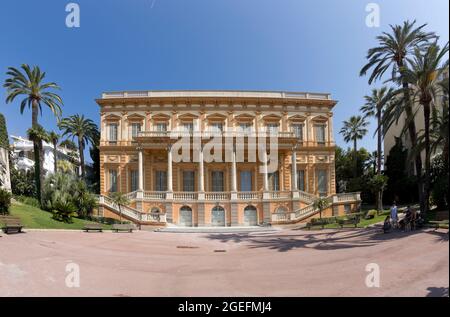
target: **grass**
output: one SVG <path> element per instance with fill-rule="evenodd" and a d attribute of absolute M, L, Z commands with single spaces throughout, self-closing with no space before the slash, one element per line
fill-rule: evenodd
<path fill-rule="evenodd" d="M 369 226 L 380 222 L 384 222 L 385 219 L 388 214 L 389 216 L 390 210 L 388 209 L 383 211 L 383 212 L 371 219 L 366 219 L 362 218 L 360 222 L 358 223 L 357 227 L 360 228 L 365 228 Z M 338 223 L 334 223 L 326 225 L 323 227 L 329 229 L 341 228 Z M 350 227 L 350 225 L 347 225 L 343 227 Z M 316 227 L 319 228 L 321 227 Z"/>
<path fill-rule="evenodd" d="M 67 223 L 55 220 L 52 217 L 52 213 L 45 211 L 35 207 L 18 202 L 13 202 L 10 209 L 10 216 L 19 217 L 26 230 L 27 228 L 34 229 L 82 229 L 85 224 L 91 223 L 95 223 L 95 222 L 83 219 L 72 217 L 72 223 Z M 109 229 L 112 227 L 106 224 L 102 224 L 103 229 Z"/>

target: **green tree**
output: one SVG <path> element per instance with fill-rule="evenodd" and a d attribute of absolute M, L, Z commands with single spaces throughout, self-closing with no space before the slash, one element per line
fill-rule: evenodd
<path fill-rule="evenodd" d="M 357 141 L 362 139 L 366 135 L 368 131 L 366 128 L 368 123 L 363 117 L 359 116 L 351 116 L 349 120 L 343 122 L 344 126 L 342 128 L 339 133 L 343 135 L 345 142 L 353 142 L 354 164 L 354 176 L 357 177 Z"/>
<path fill-rule="evenodd" d="M 4 115 L 0 113 L 0 148 L 3 148 L 8 149 L 9 147 L 9 139 L 7 130 L 6 121 Z"/>
<path fill-rule="evenodd" d="M 57 152 L 57 148 L 60 136 L 55 132 L 53 131 L 51 131 L 48 135 L 51 142 L 53 146 L 54 165 L 54 173 L 57 173 L 58 169 L 58 163 Z"/>
<path fill-rule="evenodd" d="M 8 77 L 5 81 L 3 86 L 7 89 L 6 103 L 13 102 L 18 96 L 23 96 L 20 105 L 20 112 L 22 115 L 26 107 L 31 108 L 32 112 L 32 129 L 39 129 L 38 118 L 39 113 L 42 113 L 42 106 L 47 106 L 58 119 L 61 117 L 61 107 L 63 103 L 61 97 L 53 91 L 61 88 L 55 82 L 43 82 L 45 78 L 46 73 L 41 71 L 37 65 L 32 68 L 26 64 L 22 64 L 20 70 L 13 67 L 9 67 L 6 73 Z M 44 156 L 40 153 L 35 151 L 35 167 L 36 187 L 41 185 L 43 169 L 43 160 L 39 160 L 39 156 Z M 40 199 L 42 193 L 39 186 L 37 193 Z M 38 144 L 34 143 L 34 150 L 39 149 Z"/>
<path fill-rule="evenodd" d="M 415 49 L 413 58 L 410 61 L 409 67 L 403 66 L 400 71 L 401 75 L 396 79 L 400 82 L 405 82 L 409 85 L 411 100 L 414 104 L 421 104 L 424 116 L 424 137 L 425 159 L 424 195 L 424 215 L 429 211 L 430 181 L 431 161 L 430 125 L 431 113 L 431 108 L 432 104 L 437 104 L 444 94 L 440 82 L 441 76 L 446 69 L 448 72 L 448 61 L 442 62 L 449 50 L 448 43 L 441 49 L 435 42 L 427 47 L 424 52 L 418 48 Z"/>
<path fill-rule="evenodd" d="M 64 131 L 62 136 L 68 135 L 73 138 L 77 137 L 78 141 L 78 147 L 80 160 L 81 170 L 81 176 L 85 178 L 85 169 L 84 150 L 87 143 L 94 144 L 98 138 L 99 132 L 96 124 L 90 119 L 85 118 L 85 116 L 76 114 L 71 116 L 67 118 L 62 119 L 58 125 L 60 129 Z"/>
<path fill-rule="evenodd" d="M 130 203 L 127 197 L 124 193 L 118 192 L 113 192 L 108 196 L 111 198 L 112 202 L 118 206 L 119 211 L 120 223 L 122 223 L 122 206 L 125 206 L 129 204 Z"/>
<path fill-rule="evenodd" d="M 376 38 L 379 45 L 368 50 L 367 56 L 368 62 L 360 71 L 360 76 L 366 75 L 369 70 L 373 69 L 368 81 L 371 85 L 373 81 L 382 79 L 387 71 L 391 69 L 391 78 L 394 78 L 405 65 L 414 52 L 415 48 L 423 48 L 427 46 L 431 40 L 437 37 L 433 32 L 424 32 L 425 24 L 415 27 L 415 22 L 406 21 L 401 25 L 390 25 L 391 33 L 384 32 Z M 417 133 L 415 123 L 413 119 L 413 106 L 411 102 L 408 82 L 405 79 L 401 80 L 403 99 L 403 103 L 399 109 L 393 108 L 384 115 L 387 117 L 395 117 L 398 119 L 403 112 L 407 115 L 405 124 L 408 130 L 412 146 L 415 147 L 417 143 Z M 416 171 L 418 178 L 419 195 L 421 203 L 421 207 L 424 207 L 423 189 L 422 182 L 422 164 L 420 155 L 415 155 L 415 161 Z M 388 129 L 390 125 L 385 125 L 385 133 Z"/>
<path fill-rule="evenodd" d="M 319 215 L 320 219 L 322 218 L 322 214 L 323 210 L 327 208 L 329 205 L 329 201 L 325 198 L 318 198 L 313 202 L 314 209 L 319 209 Z"/>
<path fill-rule="evenodd" d="M 37 125 L 27 130 L 28 138 L 33 142 L 34 148 L 34 153 L 38 153 L 38 155 L 35 154 L 35 174 L 37 174 L 36 180 L 37 194 L 37 198 L 40 203 L 42 202 L 42 185 L 44 181 L 44 175 L 43 164 L 44 160 L 43 141 L 47 142 L 49 141 L 49 137 L 47 133 L 43 127 L 39 125 Z"/>

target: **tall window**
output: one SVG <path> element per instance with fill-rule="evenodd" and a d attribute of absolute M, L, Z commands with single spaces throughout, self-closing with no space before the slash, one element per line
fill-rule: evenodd
<path fill-rule="evenodd" d="M 328 191 L 328 186 L 327 171 L 323 169 L 318 169 L 320 170 L 317 170 L 318 191 L 320 196 L 326 196 L 326 195 Z"/>
<path fill-rule="evenodd" d="M 274 135 L 278 134 L 279 126 L 279 124 L 277 123 L 267 123 L 266 128 L 268 133 L 272 135 Z"/>
<path fill-rule="evenodd" d="M 112 192 L 117 192 L 118 188 L 117 185 L 117 170 L 109 170 L 109 191 Z"/>
<path fill-rule="evenodd" d="M 193 122 L 184 122 L 182 125 L 184 133 L 185 132 L 187 132 L 192 133 L 194 129 L 194 125 Z"/>
<path fill-rule="evenodd" d="M 305 191 L 305 171 L 303 170 L 297 170 L 297 188 L 302 191 Z"/>
<path fill-rule="evenodd" d="M 167 123 L 163 122 L 157 122 L 155 126 L 156 131 L 160 132 L 164 132 L 167 131 Z"/>
<path fill-rule="evenodd" d="M 324 144 L 325 142 L 325 126 L 324 124 L 320 124 L 315 126 L 315 130 L 316 142 L 320 144 Z"/>
<path fill-rule="evenodd" d="M 167 172 L 165 171 L 156 171 L 155 174 L 155 187 L 156 191 L 166 191 L 167 189 Z"/>
<path fill-rule="evenodd" d="M 112 123 L 110 124 L 109 125 L 109 133 L 108 140 L 111 142 L 117 142 L 118 136 L 118 124 L 116 123 Z"/>
<path fill-rule="evenodd" d="M 252 128 L 252 123 L 248 122 L 241 122 L 243 123 L 239 123 L 239 132 L 248 133 L 250 133 Z"/>
<path fill-rule="evenodd" d="M 137 137 L 139 132 L 141 131 L 141 124 L 139 123 L 132 123 L 131 126 L 131 133 L 133 138 Z"/>
<path fill-rule="evenodd" d="M 269 173 L 268 177 L 269 179 L 269 190 L 274 191 L 278 191 L 280 190 L 279 181 L 279 172 L 277 171 L 273 173 Z"/>
<path fill-rule="evenodd" d="M 139 179 L 139 175 L 138 170 L 133 170 L 130 172 L 131 186 L 131 191 L 134 191 L 138 190 Z"/>
<path fill-rule="evenodd" d="M 299 140 L 303 140 L 303 124 L 293 124 L 292 127 L 292 132 L 294 133 L 295 137 L 299 139 Z"/>
<path fill-rule="evenodd" d="M 224 175 L 223 171 L 213 171 L 212 174 L 212 191 L 215 192 L 223 192 L 224 190 Z"/>
<path fill-rule="evenodd" d="M 252 172 L 250 171 L 241 171 L 240 174 L 240 190 L 245 192 L 246 191 L 252 191 Z"/>
<path fill-rule="evenodd" d="M 195 180 L 194 175 L 195 177 L 195 172 L 193 171 L 183 171 L 183 191 L 188 192 L 193 192 L 195 191 L 194 184 L 195 184 Z"/>
<path fill-rule="evenodd" d="M 213 132 L 222 132 L 223 130 L 223 123 L 219 122 L 212 122 L 210 125 L 210 131 Z"/>

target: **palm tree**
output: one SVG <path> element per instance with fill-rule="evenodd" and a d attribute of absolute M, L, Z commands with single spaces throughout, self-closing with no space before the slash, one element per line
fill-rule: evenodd
<path fill-rule="evenodd" d="M 343 135 L 345 142 L 349 142 L 353 141 L 354 162 L 355 168 L 354 173 L 355 171 L 355 177 L 357 177 L 357 141 L 362 139 L 366 135 L 368 131 L 366 128 L 368 123 L 363 117 L 359 116 L 353 116 L 347 121 L 343 121 L 344 125 L 339 133 Z"/>
<path fill-rule="evenodd" d="M 368 63 L 360 70 L 360 76 L 366 75 L 369 69 L 373 69 L 368 81 L 370 85 L 375 80 L 381 80 L 388 69 L 391 69 L 391 77 L 394 77 L 405 65 L 416 48 L 420 49 L 426 47 L 431 39 L 437 38 L 433 32 L 424 32 L 423 29 L 427 24 L 425 24 L 415 27 L 415 22 L 406 21 L 401 25 L 390 25 L 391 33 L 384 32 L 376 38 L 378 42 L 379 46 L 369 49 L 367 55 Z M 402 80 L 401 84 L 403 89 L 404 102 L 401 111 L 397 111 L 397 119 L 404 110 L 406 117 L 405 125 L 407 126 L 412 147 L 416 147 L 417 142 L 415 121 L 411 119 L 413 116 L 413 110 L 409 95 L 409 86 L 406 80 Z M 420 155 L 416 155 L 415 160 L 416 171 L 418 178 L 419 195 L 422 208 L 424 202 L 421 176 L 422 172 L 422 164 Z"/>
<path fill-rule="evenodd" d="M 6 73 L 8 77 L 5 81 L 3 86 L 7 89 L 6 103 L 13 102 L 19 96 L 24 96 L 20 104 L 20 112 L 22 115 L 26 107 L 31 108 L 32 112 L 32 129 L 38 129 L 38 116 L 42 111 L 42 105 L 47 106 L 59 120 L 61 114 L 62 98 L 52 91 L 60 88 L 56 83 L 52 82 L 43 83 L 46 73 L 41 71 L 39 67 L 35 66 L 31 69 L 26 63 L 21 66 L 22 71 L 13 67 L 9 67 Z M 41 172 L 43 172 L 43 160 L 38 159 L 44 155 L 35 150 L 43 147 L 34 142 L 35 155 L 35 176 L 36 184 L 40 184 L 42 177 Z M 42 196 L 40 190 L 37 190 L 38 196 Z"/>
<path fill-rule="evenodd" d="M 443 63 L 443 59 L 449 51 L 449 47 L 448 43 L 441 49 L 437 43 L 433 43 L 428 47 L 424 53 L 417 48 L 414 53 L 414 57 L 410 60 L 410 67 L 404 67 L 400 70 L 401 74 L 397 80 L 401 80 L 409 84 L 410 89 L 411 101 L 422 106 L 424 115 L 424 138 L 425 156 L 424 201 L 424 213 L 428 212 L 429 208 L 430 181 L 431 159 L 430 128 L 431 110 L 431 106 L 436 104 L 440 98 L 444 95 L 440 80 L 442 74 L 448 67 L 448 60 Z"/>
<path fill-rule="evenodd" d="M 112 202 L 118 206 L 119 211 L 120 223 L 122 223 L 122 216 L 121 207 L 124 206 L 128 205 L 130 203 L 129 200 L 125 194 L 120 192 L 113 192 L 108 196 L 111 198 Z"/>
<path fill-rule="evenodd" d="M 28 138 L 33 142 L 35 157 L 35 174 L 37 175 L 36 180 L 36 188 L 37 198 L 40 203 L 42 202 L 43 191 L 42 188 L 44 181 L 44 175 L 43 164 L 44 158 L 43 145 L 43 141 L 47 142 L 49 141 L 49 137 L 47 133 L 43 127 L 39 125 L 31 128 L 27 130 Z"/>
<path fill-rule="evenodd" d="M 366 103 L 359 109 L 365 114 L 364 118 L 371 117 L 375 117 L 377 121 L 377 173 L 381 176 L 381 169 L 382 147 L 382 129 L 381 127 L 382 113 L 385 107 L 391 99 L 393 91 L 393 87 L 388 89 L 385 85 L 379 89 L 373 89 L 371 95 L 366 95 L 365 97 Z"/>
<path fill-rule="evenodd" d="M 60 136 L 55 132 L 53 131 L 52 130 L 49 134 L 49 139 L 53 146 L 54 165 L 54 173 L 57 173 L 58 168 L 57 149 L 58 144 Z"/>
<path fill-rule="evenodd" d="M 78 147 L 80 160 L 81 170 L 81 176 L 84 177 L 85 175 L 84 154 L 84 150 L 87 143 L 95 144 L 95 143 L 98 138 L 99 132 L 96 124 L 90 119 L 85 118 L 85 116 L 76 114 L 71 116 L 67 118 L 62 119 L 58 125 L 61 130 L 64 130 L 63 136 L 68 135 L 73 138 L 77 137 L 78 141 Z"/>
<path fill-rule="evenodd" d="M 376 158 L 377 175 L 381 175 L 382 144 L 382 115 L 383 111 L 386 106 L 390 101 L 392 97 L 393 92 L 393 88 L 388 89 L 385 85 L 379 89 L 373 89 L 371 95 L 367 95 L 364 97 L 366 101 L 365 105 L 362 106 L 360 110 L 365 114 L 365 117 L 376 117 L 377 123 L 377 151 L 375 156 Z M 377 207 L 378 211 L 382 211 L 382 194 L 380 191 L 377 195 Z"/>
<path fill-rule="evenodd" d="M 329 202 L 328 199 L 324 198 L 318 198 L 314 201 L 313 205 L 314 209 L 319 209 L 319 216 L 321 220 L 322 218 L 322 211 L 328 207 L 329 206 Z"/>

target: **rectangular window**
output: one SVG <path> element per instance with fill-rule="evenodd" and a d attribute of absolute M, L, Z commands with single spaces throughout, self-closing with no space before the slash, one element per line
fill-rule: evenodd
<path fill-rule="evenodd" d="M 117 170 L 109 170 L 109 192 L 117 192 L 118 189 L 117 184 L 118 186 L 117 177 Z"/>
<path fill-rule="evenodd" d="M 156 123 L 155 127 L 156 131 L 160 132 L 164 132 L 167 131 L 167 123 L 163 122 L 159 122 L 157 123 Z"/>
<path fill-rule="evenodd" d="M 138 170 L 133 170 L 130 172 L 131 186 L 131 191 L 137 191 L 138 189 L 139 179 L 139 175 Z"/>
<path fill-rule="evenodd" d="M 277 123 L 268 123 L 266 126 L 267 132 L 271 135 L 277 135 L 278 133 L 279 128 L 279 124 Z"/>
<path fill-rule="evenodd" d="M 279 181 L 279 172 L 277 171 L 273 173 L 269 173 L 268 177 L 269 179 L 269 190 L 272 191 L 278 191 L 280 190 Z"/>
<path fill-rule="evenodd" d="M 212 191 L 215 192 L 223 192 L 224 190 L 224 175 L 223 171 L 213 171 L 212 174 Z"/>
<path fill-rule="evenodd" d="M 303 124 L 293 124 L 292 127 L 292 132 L 294 133 L 295 137 L 299 139 L 299 140 L 303 140 Z"/>
<path fill-rule="evenodd" d="M 183 171 L 183 191 L 188 192 L 194 192 L 195 190 L 194 185 L 195 187 L 195 172 L 193 171 Z"/>
<path fill-rule="evenodd" d="M 155 174 L 155 187 L 156 191 L 166 191 L 167 189 L 167 172 L 165 171 L 156 171 Z"/>
<path fill-rule="evenodd" d="M 325 142 L 325 125 L 317 125 L 315 126 L 316 142 L 320 144 L 324 144 Z"/>
<path fill-rule="evenodd" d="M 298 190 L 305 191 L 305 170 L 297 170 L 297 186 Z"/>
<path fill-rule="evenodd" d="M 213 132 L 223 132 L 223 123 L 219 122 L 214 122 L 210 124 L 210 131 Z"/>
<path fill-rule="evenodd" d="M 139 123 L 132 123 L 131 126 L 131 133 L 133 138 L 137 137 L 139 132 L 141 131 L 141 124 Z"/>
<path fill-rule="evenodd" d="M 247 192 L 252 191 L 252 172 L 250 171 L 241 171 L 240 174 L 240 190 L 244 192 Z"/>
<path fill-rule="evenodd" d="M 118 136 L 118 124 L 114 123 L 115 124 L 109 124 L 109 133 L 108 140 L 111 142 L 117 142 Z"/>
<path fill-rule="evenodd" d="M 192 133 L 194 129 L 194 125 L 193 122 L 186 122 L 182 124 L 183 130 L 185 132 L 187 132 Z"/>
<path fill-rule="evenodd" d="M 239 123 L 239 131 L 242 132 L 246 133 L 250 133 L 252 128 L 252 123 L 247 122 L 245 123 Z"/>
<path fill-rule="evenodd" d="M 318 191 L 320 196 L 326 196 L 326 195 L 328 191 L 328 186 L 327 171 L 322 169 L 321 170 L 317 170 Z"/>
<path fill-rule="evenodd" d="M 344 210 L 345 214 L 347 214 L 351 213 L 351 205 L 349 204 L 345 204 L 344 206 Z"/>

